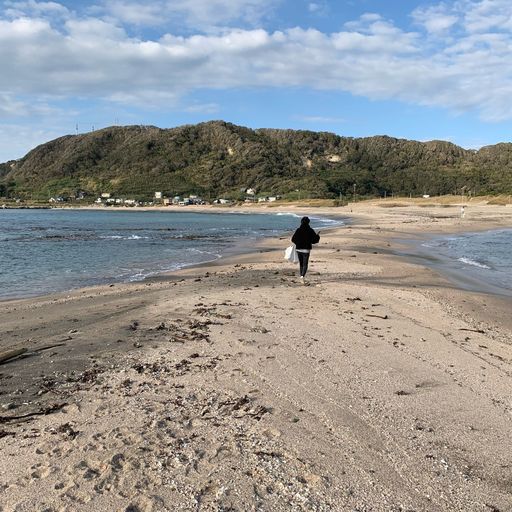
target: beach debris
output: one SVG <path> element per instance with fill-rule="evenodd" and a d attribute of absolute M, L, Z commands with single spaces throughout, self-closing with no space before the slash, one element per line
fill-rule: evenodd
<path fill-rule="evenodd" d="M 80 431 L 74 430 L 74 429 L 70 422 L 68 422 L 59 426 L 56 430 L 56 432 L 61 433 L 68 435 L 71 439 L 75 439 L 78 435 Z"/>
<path fill-rule="evenodd" d="M 501 509 L 491 504 L 485 503 L 485 505 L 490 511 L 491 512 L 501 512 Z"/>
<path fill-rule="evenodd" d="M 368 317 L 373 317 L 383 319 L 389 319 L 389 316 L 387 315 L 368 314 L 365 315 Z"/>
<path fill-rule="evenodd" d="M 33 351 L 35 352 L 39 352 L 66 345 L 65 341 L 68 341 L 72 339 L 72 337 L 68 337 L 65 339 L 60 341 L 53 344 L 47 345 L 40 347 L 34 348 Z"/>
<path fill-rule="evenodd" d="M 359 297 L 348 297 L 344 300 L 347 302 L 353 302 L 359 301 L 363 300 Z"/>
<path fill-rule="evenodd" d="M 249 330 L 252 332 L 260 333 L 262 334 L 266 334 L 270 332 L 269 330 L 264 327 L 254 327 Z"/>
<path fill-rule="evenodd" d="M 5 351 L 0 353 L 0 364 L 2 364 L 11 360 L 21 355 L 26 353 L 28 350 L 27 348 L 21 348 L 19 349 L 13 349 Z"/>
<path fill-rule="evenodd" d="M 139 322 L 137 321 L 133 321 L 128 327 L 128 329 L 133 331 L 137 330 L 138 326 L 139 326 Z"/>
<path fill-rule="evenodd" d="M 97 379 L 98 375 L 104 372 L 105 370 L 101 368 L 97 367 L 93 368 L 91 368 L 82 372 L 76 380 L 83 383 L 94 383 Z"/>
<path fill-rule="evenodd" d="M 460 328 L 457 330 L 462 331 L 466 331 L 478 333 L 483 334 L 485 334 L 485 331 L 481 329 L 464 328 Z"/>
<path fill-rule="evenodd" d="M 62 403 L 58 404 L 49 405 L 51 406 L 39 410 L 21 415 L 11 416 L 0 416 L 0 423 L 6 423 L 12 421 L 16 421 L 23 420 L 31 418 L 35 416 L 39 416 L 51 414 L 59 411 L 67 405 L 67 403 Z"/>

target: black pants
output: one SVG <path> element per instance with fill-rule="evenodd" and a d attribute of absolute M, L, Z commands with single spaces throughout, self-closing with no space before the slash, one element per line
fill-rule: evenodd
<path fill-rule="evenodd" d="M 306 274 L 308 269 L 308 265 L 310 253 L 305 253 L 297 251 L 297 255 L 299 260 L 300 270 L 300 276 L 304 277 Z"/>

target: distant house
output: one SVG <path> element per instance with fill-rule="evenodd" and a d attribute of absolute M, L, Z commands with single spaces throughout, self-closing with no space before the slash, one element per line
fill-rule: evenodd
<path fill-rule="evenodd" d="M 101 198 L 104 199 L 109 199 L 111 196 L 111 194 L 109 193 L 101 193 Z"/>
<path fill-rule="evenodd" d="M 267 202 L 268 200 L 268 198 L 266 197 L 259 197 L 258 200 L 259 203 L 263 202 Z"/>
<path fill-rule="evenodd" d="M 189 203 L 189 204 L 198 205 L 206 204 L 205 203 L 205 201 L 200 197 L 196 195 L 191 195 L 188 197 Z"/>
<path fill-rule="evenodd" d="M 103 203 L 102 198 L 98 198 L 93 202 L 97 204 L 101 204 Z"/>
<path fill-rule="evenodd" d="M 245 192 L 246 192 L 246 194 L 250 196 L 254 196 L 256 194 L 256 190 L 252 188 L 248 188 Z"/>

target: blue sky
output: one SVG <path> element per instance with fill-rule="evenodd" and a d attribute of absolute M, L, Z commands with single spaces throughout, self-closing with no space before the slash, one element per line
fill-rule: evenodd
<path fill-rule="evenodd" d="M 115 124 L 150 124 L 165 128 L 219 118 L 244 126 L 319 130 L 356 137 L 380 134 L 419 140 L 444 139 L 470 149 L 511 140 L 512 100 L 512 2 L 508 0 L 255 0 L 159 0 L 136 2 L 131 0 L 65 1 L 0 1 L 0 162 L 21 157 L 34 146 L 65 134 L 86 132 Z"/>

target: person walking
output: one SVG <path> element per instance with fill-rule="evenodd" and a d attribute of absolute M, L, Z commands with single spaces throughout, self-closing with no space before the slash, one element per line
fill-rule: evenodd
<path fill-rule="evenodd" d="M 320 239 L 320 235 L 313 230 L 310 226 L 310 219 L 306 216 L 301 219 L 301 225 L 296 230 L 291 240 L 295 245 L 300 267 L 300 278 L 303 283 L 308 269 L 309 258 L 312 247 L 312 245 L 318 243 Z"/>

